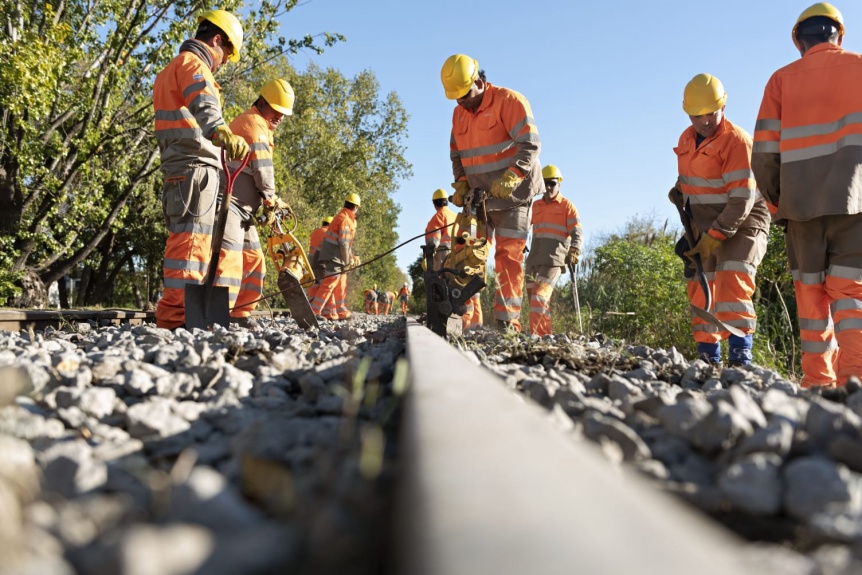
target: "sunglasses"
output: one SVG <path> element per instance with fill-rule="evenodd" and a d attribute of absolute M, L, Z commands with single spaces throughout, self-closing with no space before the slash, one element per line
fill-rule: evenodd
<path fill-rule="evenodd" d="M 545 187 L 554 188 L 560 183 L 556 180 L 544 180 L 544 183 Z"/>

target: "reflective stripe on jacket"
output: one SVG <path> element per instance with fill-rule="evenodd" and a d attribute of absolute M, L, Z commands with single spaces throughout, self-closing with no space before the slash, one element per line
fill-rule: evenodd
<path fill-rule="evenodd" d="M 494 209 L 509 207 L 516 203 L 526 202 L 544 191 L 539 155 L 541 144 L 530 105 L 526 98 L 518 92 L 486 83 L 486 88 L 479 109 L 471 111 L 459 105 L 453 110 L 453 125 L 450 142 L 450 155 L 455 181 L 466 179 L 472 188 L 490 190 L 493 182 L 509 169 L 524 179 L 509 199 L 489 198 L 487 207 Z"/>
<path fill-rule="evenodd" d="M 332 261 L 345 265 L 351 262 L 342 260 L 342 247 L 346 248 L 347 257 L 352 257 L 352 245 L 354 240 L 356 228 L 355 219 L 355 212 L 347 208 L 342 208 L 330 223 L 326 230 L 319 254 L 319 261 Z"/>
<path fill-rule="evenodd" d="M 447 249 L 451 249 L 451 239 L 452 229 L 456 216 L 454 212 L 444 205 L 437 209 L 435 215 L 431 218 L 426 227 L 425 242 L 438 248 L 442 247 Z"/>
<path fill-rule="evenodd" d="M 862 161 L 862 56 L 830 43 L 823 43 L 810 48 L 802 58 L 776 71 L 767 83 L 756 123 L 752 162 L 759 187 L 771 202 L 779 207 L 775 218 L 803 221 L 822 216 L 861 213 L 862 209 L 862 178 L 859 173 Z"/>
<path fill-rule="evenodd" d="M 153 102 L 155 117 L 155 135 L 160 151 L 162 171 L 170 174 L 173 168 L 182 169 L 194 164 L 210 166 L 220 168 L 219 149 L 210 141 L 217 126 L 225 124 L 222 114 L 219 88 L 211 71 L 211 64 L 214 58 L 208 46 L 197 40 L 188 40 L 182 44 L 179 54 L 156 77 L 153 90 Z"/>
<path fill-rule="evenodd" d="M 240 205 L 249 207 L 254 214 L 261 204 L 262 197 L 272 199 L 275 195 L 275 183 L 273 161 L 273 135 L 266 121 L 254 105 L 233 120 L 229 127 L 234 134 L 243 137 L 249 145 L 249 162 L 237 178 L 233 190 L 233 196 Z M 231 170 L 237 169 L 241 162 L 237 161 L 231 161 L 227 163 Z"/>
<path fill-rule="evenodd" d="M 565 266 L 566 257 L 570 246 L 574 246 L 581 252 L 583 245 L 582 232 L 576 207 L 559 193 L 553 200 L 548 202 L 541 198 L 533 203 L 531 223 L 533 227 L 531 247 L 526 260 L 526 266 Z"/>
<path fill-rule="evenodd" d="M 753 228 L 768 230 L 770 215 L 765 201 L 757 189 L 751 165 L 751 136 L 724 117 L 713 137 L 704 139 L 696 148 L 696 132 L 691 125 L 682 133 L 675 151 L 678 157 L 679 186 L 690 206 L 694 222 L 700 233 L 708 233 L 721 240 L 731 237 L 740 229 Z"/>

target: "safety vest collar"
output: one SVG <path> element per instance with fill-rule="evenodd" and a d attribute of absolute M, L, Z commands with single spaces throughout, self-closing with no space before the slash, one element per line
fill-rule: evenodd
<path fill-rule="evenodd" d="M 698 149 L 702 149 L 707 144 L 715 140 L 730 130 L 732 125 L 728 120 L 726 115 L 723 115 L 720 123 L 714 135 L 709 138 L 704 139 Z M 693 149 L 694 148 L 696 141 L 697 134 L 693 126 L 689 126 L 684 133 L 687 145 L 689 142 Z"/>
<path fill-rule="evenodd" d="M 805 58 L 817 53 L 828 51 L 844 51 L 843 47 L 833 43 L 829 42 L 823 42 L 825 43 L 818 44 L 806 51 L 802 58 Z"/>
<path fill-rule="evenodd" d="M 181 44 L 179 52 L 188 52 L 192 53 L 203 61 L 211 71 L 218 55 L 205 43 L 195 39 L 188 39 Z"/>
<path fill-rule="evenodd" d="M 491 107 L 497 90 L 491 83 L 485 81 L 485 88 L 482 101 L 479 106 L 474 112 L 463 108 L 463 110 L 474 116 L 478 115 L 482 112 Z"/>

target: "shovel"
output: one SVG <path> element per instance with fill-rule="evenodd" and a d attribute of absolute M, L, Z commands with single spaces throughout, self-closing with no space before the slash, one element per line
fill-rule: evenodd
<path fill-rule="evenodd" d="M 742 337 L 746 335 L 742 330 L 726 324 L 709 312 L 711 305 L 711 292 L 703 267 L 700 255 L 695 253 L 691 258 L 695 266 L 698 280 L 705 297 L 705 309 L 689 304 L 692 312 L 705 321 L 717 327 L 722 331 L 726 331 L 737 337 Z M 689 215 L 683 200 L 682 193 L 674 187 L 670 195 L 672 201 L 676 207 L 683 225 L 686 240 L 691 248 L 697 244 Z"/>
<path fill-rule="evenodd" d="M 228 326 L 230 322 L 229 288 L 225 286 L 214 286 L 219 258 L 222 246 L 234 181 L 249 161 L 250 154 L 245 157 L 238 168 L 231 173 L 227 164 L 226 153 L 222 149 L 221 156 L 221 161 L 226 181 L 225 193 L 219 211 L 215 232 L 212 239 L 212 253 L 205 281 L 202 285 L 186 284 L 185 289 L 185 320 L 187 329 L 197 328 L 202 329 L 207 329 L 214 325 Z"/>

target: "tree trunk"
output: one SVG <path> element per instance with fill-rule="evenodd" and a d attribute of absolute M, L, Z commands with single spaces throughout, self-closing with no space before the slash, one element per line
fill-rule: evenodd
<path fill-rule="evenodd" d="M 83 307 L 86 300 L 86 294 L 89 288 L 90 282 L 92 275 L 92 268 L 86 265 L 83 269 L 80 280 L 78 292 L 76 298 L 76 307 Z"/>
<path fill-rule="evenodd" d="M 65 276 L 57 280 L 58 288 L 59 292 L 60 304 L 61 309 L 70 309 L 69 303 L 68 292 L 67 278 Z"/>
<path fill-rule="evenodd" d="M 45 309 L 48 305 L 48 295 L 45 285 L 36 273 L 31 270 L 27 270 L 24 276 L 21 280 L 21 284 L 23 289 L 21 295 L 14 299 L 11 304 L 12 307 L 34 309 Z"/>

